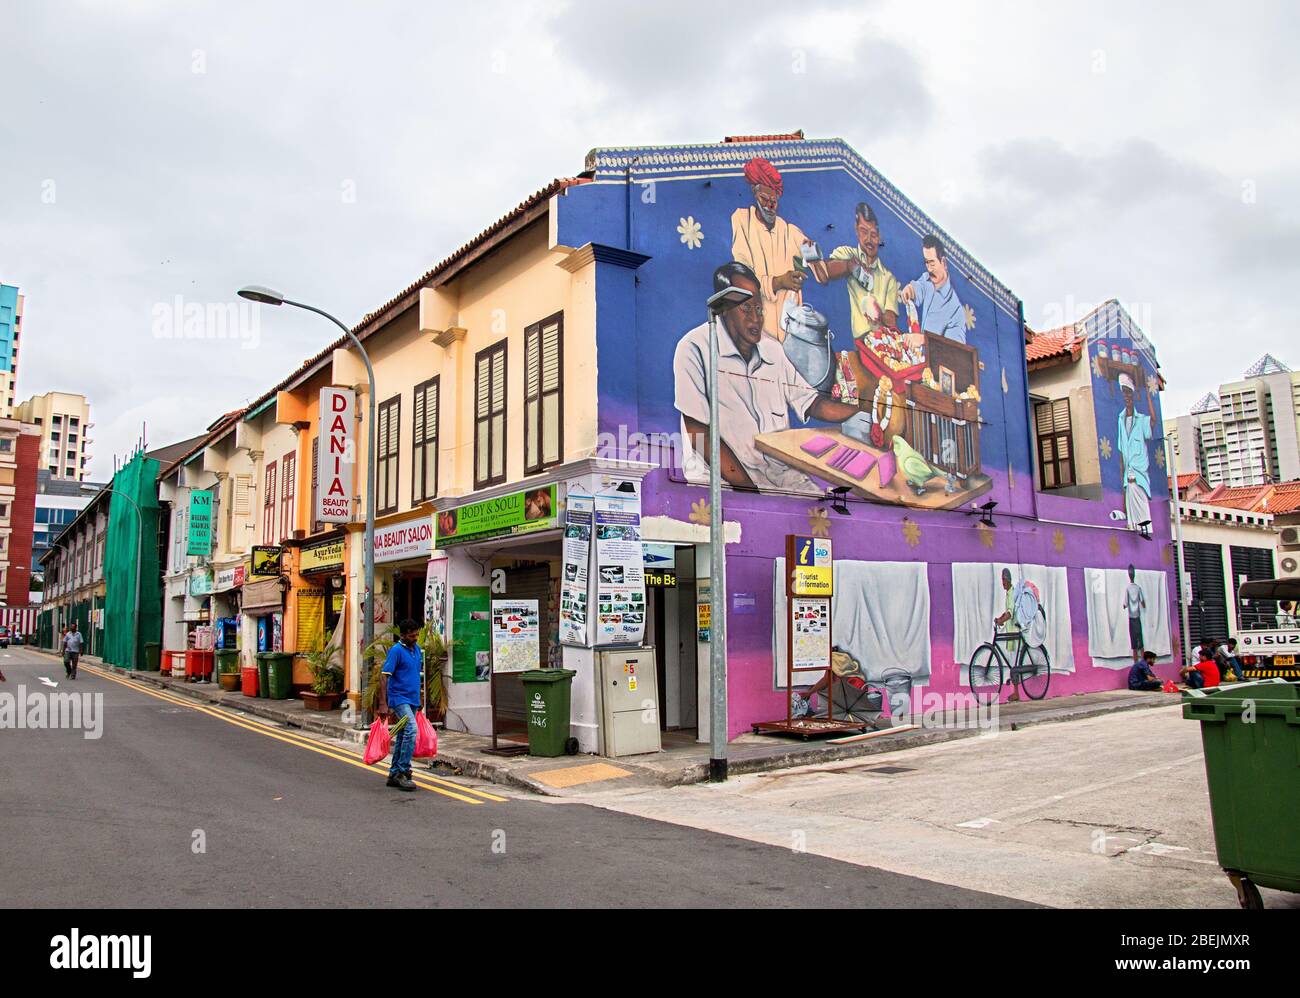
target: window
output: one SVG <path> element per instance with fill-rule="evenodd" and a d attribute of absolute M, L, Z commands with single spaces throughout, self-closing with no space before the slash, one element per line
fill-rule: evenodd
<path fill-rule="evenodd" d="M 1075 484 L 1070 409 L 1069 398 L 1036 403 L 1035 416 L 1038 442 L 1041 488 L 1046 490 L 1059 488 Z"/>
<path fill-rule="evenodd" d="M 232 514 L 236 516 L 248 516 L 251 510 L 253 487 L 252 476 L 247 474 L 238 474 L 234 476 L 232 498 Z"/>
<path fill-rule="evenodd" d="M 0 438 L 0 452 L 11 452 L 13 449 L 13 438 L 7 437 L 3 438 Z"/>
<path fill-rule="evenodd" d="M 474 487 L 479 488 L 503 482 L 506 477 L 504 445 L 506 426 L 505 384 L 506 380 L 506 341 L 502 341 L 477 353 L 475 359 L 475 456 Z"/>
<path fill-rule="evenodd" d="M 400 414 L 400 394 L 380 404 L 377 419 L 377 495 L 376 504 L 377 512 L 381 514 L 396 511 L 398 504 L 397 494 L 399 463 Z"/>
<path fill-rule="evenodd" d="M 563 394 L 562 389 L 562 314 L 557 314 L 525 329 L 524 461 L 526 473 L 536 472 L 560 462 L 562 455 Z"/>
<path fill-rule="evenodd" d="M 278 539 L 275 535 L 276 489 L 276 464 L 273 460 L 267 464 L 265 470 L 262 535 L 263 544 L 275 544 Z"/>
<path fill-rule="evenodd" d="M 282 537 L 291 537 L 294 531 L 296 488 L 296 454 L 292 452 L 284 457 L 281 462 L 280 532 Z"/>
<path fill-rule="evenodd" d="M 437 495 L 439 406 L 440 382 L 437 376 L 414 387 L 413 405 L 413 441 L 412 496 L 413 504 L 432 499 Z"/>
<path fill-rule="evenodd" d="M 319 443 L 320 439 L 319 435 L 312 440 L 311 451 L 312 458 L 311 471 L 311 532 L 315 533 L 324 529 L 324 523 L 317 519 L 319 496 L 318 482 L 319 466 Z"/>
<path fill-rule="evenodd" d="M 79 425 L 79 417 L 71 417 L 69 421 L 71 427 L 75 427 Z"/>
<path fill-rule="evenodd" d="M 7 517 L 8 513 L 8 507 L 6 503 L 0 503 L 0 518 Z"/>

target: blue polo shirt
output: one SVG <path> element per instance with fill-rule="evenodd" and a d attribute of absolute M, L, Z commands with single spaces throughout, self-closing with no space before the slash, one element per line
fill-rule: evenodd
<path fill-rule="evenodd" d="M 417 646 L 409 648 L 400 641 L 389 650 L 382 671 L 384 675 L 389 677 L 387 685 L 387 702 L 390 708 L 406 704 L 418 706 L 420 702 L 420 683 L 423 655 L 422 650 Z"/>

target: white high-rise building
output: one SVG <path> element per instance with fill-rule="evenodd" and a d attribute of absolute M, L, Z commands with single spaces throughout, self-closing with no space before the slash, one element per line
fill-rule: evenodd
<path fill-rule="evenodd" d="M 42 434 L 40 468 L 44 468 L 52 478 L 81 482 L 85 479 L 91 459 L 89 431 L 93 425 L 90 421 L 90 404 L 84 395 L 61 392 L 50 392 L 30 398 L 16 407 L 16 418 L 39 426 Z"/>
<path fill-rule="evenodd" d="M 1220 385 L 1218 391 L 1205 394 L 1192 408 L 1191 413 L 1165 420 L 1165 432 L 1174 450 L 1176 468 L 1179 474 L 1200 473 L 1213 486 L 1241 487 L 1300 479 L 1300 375 L 1267 353 L 1246 370 L 1241 380 Z"/>

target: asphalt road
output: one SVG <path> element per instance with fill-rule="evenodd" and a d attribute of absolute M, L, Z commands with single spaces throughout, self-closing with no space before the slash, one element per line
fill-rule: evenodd
<path fill-rule="evenodd" d="M 382 767 L 367 769 L 339 748 L 245 718 L 238 723 L 83 666 L 76 682 L 67 682 L 56 659 L 15 647 L 0 653 L 1 695 L 69 692 L 102 695 L 102 736 L 88 740 L 82 730 L 0 729 L 0 905 L 8 907 L 240 907 L 451 906 L 560 907 L 1022 907 L 1020 901 L 706 831 L 578 804 L 506 795 L 497 788 L 461 780 L 423 781 L 428 789 L 412 794 L 386 788 Z"/>

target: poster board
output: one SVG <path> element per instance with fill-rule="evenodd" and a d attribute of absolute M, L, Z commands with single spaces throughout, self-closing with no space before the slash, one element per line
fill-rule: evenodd
<path fill-rule="evenodd" d="M 644 637 L 646 611 L 643 557 L 640 529 L 641 511 L 640 482 L 624 480 L 609 482 L 594 498 L 594 516 L 597 596 L 595 645 L 600 646 L 640 644 Z"/>
<path fill-rule="evenodd" d="M 494 673 L 516 673 L 540 667 L 539 601 L 535 599 L 502 599 L 491 601 L 491 639 L 492 669 Z"/>
<path fill-rule="evenodd" d="M 570 486 L 568 493 L 564 536 L 559 615 L 559 642 L 564 645 L 587 647 L 590 643 L 590 628 L 588 604 L 591 538 L 593 526 L 594 497 L 575 492 Z"/>
<path fill-rule="evenodd" d="M 491 656 L 490 641 L 490 591 L 488 587 L 458 587 L 452 589 L 453 622 L 452 635 L 455 646 L 451 651 L 453 683 L 488 682 L 490 675 Z"/>

